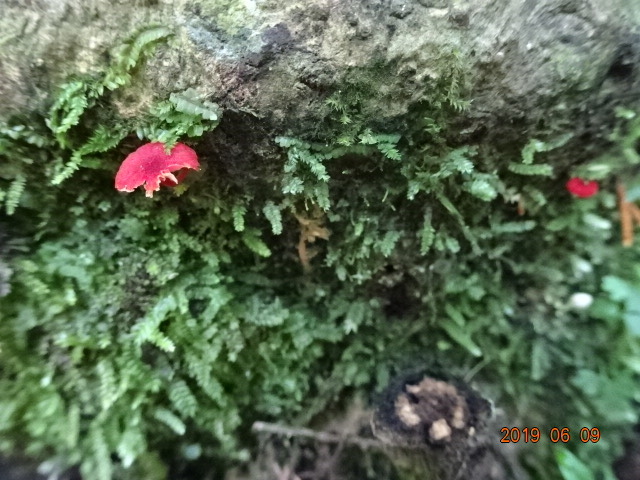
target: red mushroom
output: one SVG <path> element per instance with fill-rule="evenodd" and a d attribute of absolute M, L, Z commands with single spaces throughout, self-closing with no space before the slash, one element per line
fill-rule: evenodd
<path fill-rule="evenodd" d="M 599 190 L 599 186 L 598 182 L 594 181 L 586 181 L 582 179 L 577 177 L 573 177 L 566 183 L 566 187 L 569 192 L 574 195 L 581 198 L 587 198 L 592 196 L 596 194 Z"/>
<path fill-rule="evenodd" d="M 196 152 L 189 147 L 178 142 L 168 155 L 165 151 L 164 144 L 157 142 L 143 145 L 127 156 L 121 165 L 115 177 L 115 188 L 120 191 L 131 192 L 143 184 L 147 197 L 152 197 L 154 191 L 159 191 L 160 185 L 175 186 L 182 181 L 190 169 L 199 170 L 199 164 Z M 176 175 L 171 172 L 178 171 Z"/>

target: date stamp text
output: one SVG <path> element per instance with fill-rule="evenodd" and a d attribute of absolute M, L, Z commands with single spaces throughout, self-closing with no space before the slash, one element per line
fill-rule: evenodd
<path fill-rule="evenodd" d="M 553 443 L 567 443 L 574 439 L 578 438 L 583 443 L 597 443 L 601 436 L 599 428 L 595 427 L 583 427 L 578 430 L 572 430 L 567 427 L 554 427 L 543 433 L 541 429 L 537 427 L 502 427 L 500 430 L 501 438 L 500 443 L 538 443 L 542 438 L 547 438 Z"/>

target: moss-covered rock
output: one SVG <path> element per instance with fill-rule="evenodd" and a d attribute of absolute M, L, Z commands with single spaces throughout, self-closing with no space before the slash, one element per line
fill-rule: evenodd
<path fill-rule="evenodd" d="M 626 183 L 629 202 L 637 198 L 639 119 L 631 108 L 638 103 L 634 11 L 620 1 L 603 6 L 573 2 L 341 2 L 192 2 L 63 3 L 4 2 L 12 17 L 0 54 L 0 158 L 1 252 L 0 274 L 0 449 L 49 458 L 51 471 L 79 463 L 87 478 L 165 478 L 167 469 L 193 479 L 241 472 L 259 450 L 250 428 L 255 419 L 300 426 L 317 423 L 354 395 L 372 400 L 396 377 L 410 370 L 473 383 L 518 425 L 601 428 L 601 441 L 567 445 L 576 453 L 554 452 L 551 441 L 522 450 L 521 461 L 534 478 L 557 478 L 574 465 L 608 474 L 624 433 L 636 419 L 637 326 L 638 250 L 617 247 L 615 182 Z M 198 153 L 201 169 L 175 188 L 164 188 L 149 199 L 140 192 L 117 193 L 112 180 L 121 160 L 146 141 L 189 144 Z M 600 181 L 600 194 L 584 199 L 570 197 L 564 185 L 571 174 Z M 376 478 L 371 455 L 341 473 Z M 577 310 L 570 300 L 576 291 L 596 297 L 591 310 Z M 282 450 L 268 457 L 293 471 L 305 467 Z M 327 459 L 318 445 L 310 458 Z M 391 479 L 401 474 L 386 464 Z"/>

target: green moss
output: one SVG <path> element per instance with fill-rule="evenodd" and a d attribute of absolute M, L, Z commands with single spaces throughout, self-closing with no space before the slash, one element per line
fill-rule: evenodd
<path fill-rule="evenodd" d="M 245 2 L 237 0 L 207 0 L 198 2 L 201 16 L 211 18 L 217 27 L 227 34 L 234 35 L 243 30 L 250 28 L 253 24 L 252 20 L 255 14 L 254 10 L 258 8 L 255 2 Z"/>
<path fill-rule="evenodd" d="M 363 111 L 363 95 L 376 95 L 376 75 L 354 75 L 326 103 L 331 110 L 314 141 L 283 136 L 268 140 L 276 153 L 267 161 L 248 164 L 239 181 L 227 165 L 237 157 L 212 159 L 209 150 L 217 139 L 220 110 L 193 91 L 175 92 L 139 118 L 120 121 L 110 108 L 107 84 L 125 88 L 130 80 L 132 48 L 148 44 L 132 39 L 128 51 L 104 77 L 72 81 L 63 88 L 47 118 L 28 125 L 6 125 L 0 133 L 0 154 L 8 165 L 0 174 L 5 211 L 20 225 L 25 248 L 11 253 L 11 292 L 0 299 L 0 447 L 79 464 L 93 478 L 164 478 L 157 460 L 187 465 L 197 457 L 221 470 L 252 458 L 254 439 L 246 433 L 257 418 L 305 425 L 347 391 L 367 396 L 386 387 L 390 377 L 408 369 L 430 370 L 481 381 L 502 408 L 531 425 L 600 426 L 602 441 L 576 453 L 595 470 L 607 473 L 627 424 L 637 419 L 632 400 L 640 393 L 633 381 L 639 345 L 626 324 L 636 325 L 631 294 L 621 299 L 609 288 L 612 276 L 636 289 L 640 281 L 626 266 L 638 260 L 637 248 L 621 253 L 607 217 L 615 215 L 613 192 L 580 201 L 563 192 L 566 131 L 548 138 L 523 138 L 515 154 L 492 145 L 460 145 L 452 122 L 464 107 L 464 73 L 460 62 L 429 84 L 422 102 L 391 126 Z M 135 192 L 124 196 L 113 190 L 112 177 L 118 159 L 137 144 L 131 134 L 168 143 L 189 137 L 203 157 L 204 169 L 185 192 L 162 190 L 152 201 Z M 537 478 L 560 478 L 560 469 L 550 470 L 555 458 L 548 444 L 530 452 L 525 460 Z M 590 291 L 598 300 L 592 312 L 579 312 L 568 307 L 571 292 Z M 637 124 L 619 130 L 615 142 L 623 153 L 637 138 Z M 630 172 L 638 157 L 627 152 L 613 172 Z M 165 37 L 156 30 L 150 45 Z"/>

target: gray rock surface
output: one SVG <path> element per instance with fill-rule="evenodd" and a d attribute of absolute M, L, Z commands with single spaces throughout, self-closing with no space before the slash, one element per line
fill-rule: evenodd
<path fill-rule="evenodd" d="M 451 54 L 457 54 L 470 77 L 472 102 L 465 131 L 480 137 L 508 125 L 534 126 L 542 122 L 573 123 L 586 134 L 596 133 L 600 115 L 610 116 L 613 105 L 637 103 L 640 81 L 637 63 L 640 59 L 640 5 L 635 0 L 437 0 L 380 0 L 358 1 L 318 0 L 116 0 L 0 0 L 0 119 L 45 110 L 56 87 L 70 76 L 97 73 L 108 63 L 107 51 L 137 28 L 152 22 L 172 27 L 177 35 L 151 58 L 120 105 L 122 116 L 136 115 L 152 98 L 164 98 L 171 92 L 193 87 L 228 109 L 243 110 L 266 120 L 272 127 L 304 134 L 328 113 L 324 99 L 347 82 L 359 82 L 363 77 L 376 94 L 363 98 L 361 107 L 366 116 L 384 121 L 400 117 L 422 101 L 428 101 L 434 82 L 450 69 Z"/>

